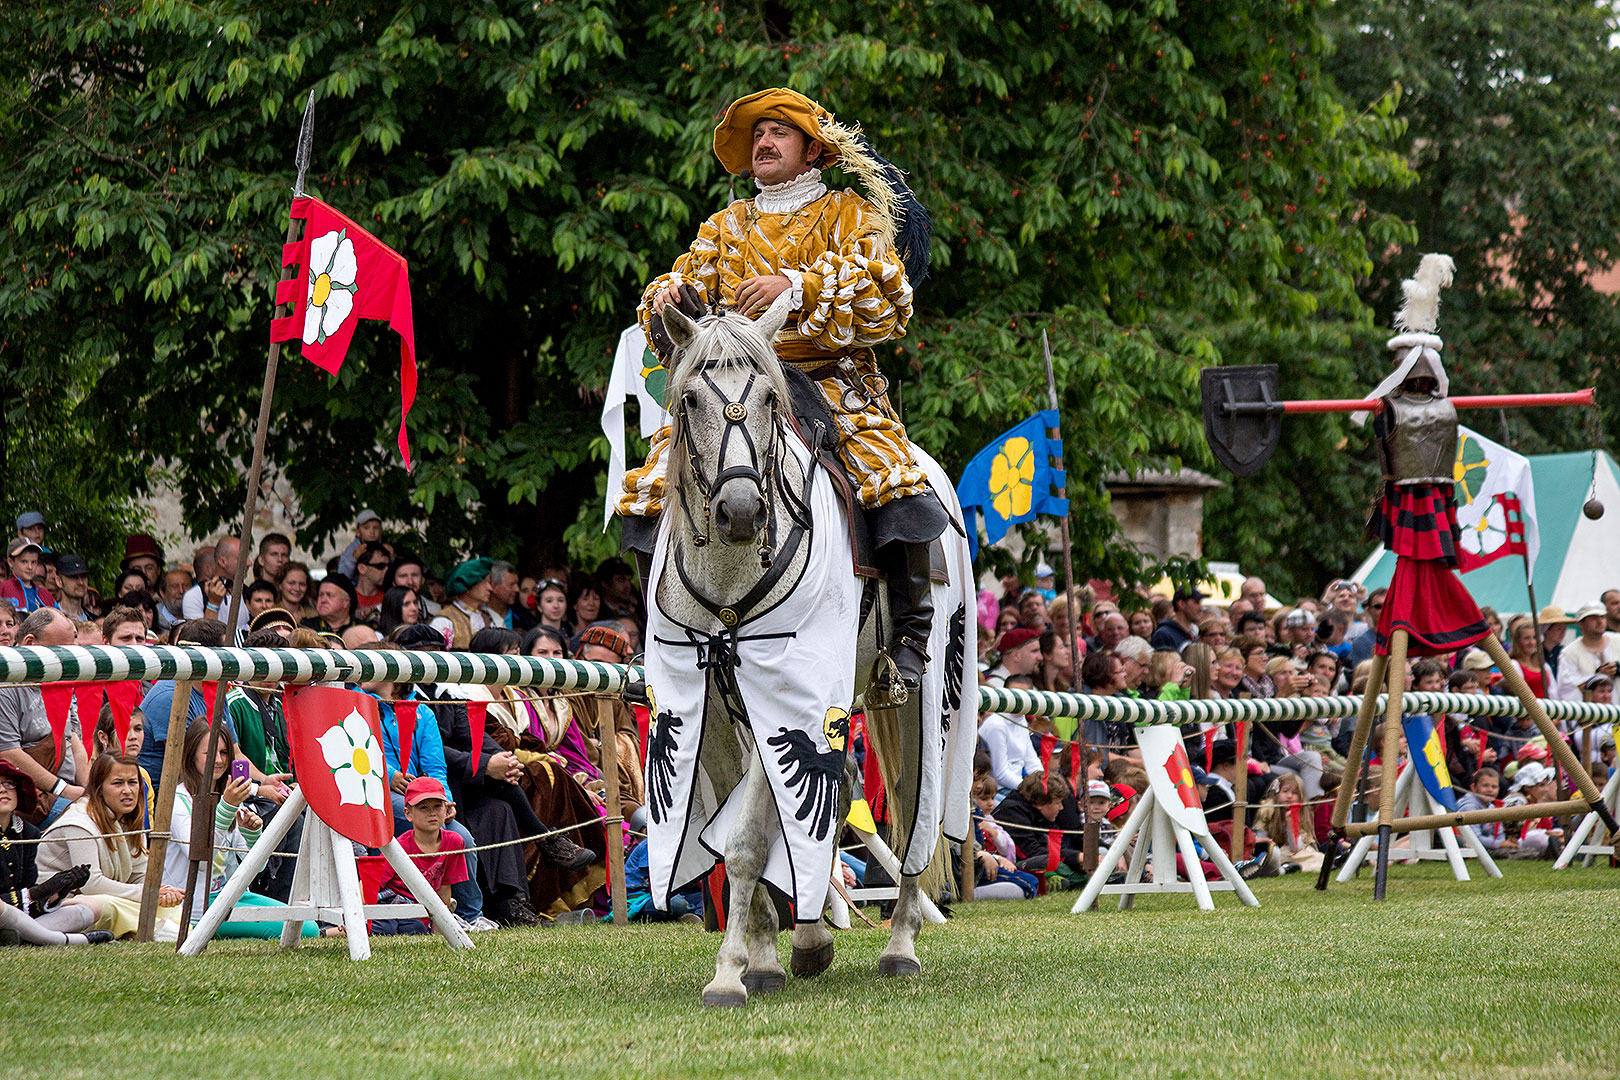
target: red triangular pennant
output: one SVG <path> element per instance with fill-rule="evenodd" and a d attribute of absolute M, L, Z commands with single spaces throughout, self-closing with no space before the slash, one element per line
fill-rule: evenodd
<path fill-rule="evenodd" d="M 74 696 L 77 702 L 77 710 L 81 731 L 81 737 L 85 746 L 87 756 L 94 758 L 94 735 L 98 726 L 102 701 L 105 695 L 105 683 L 79 683 L 74 685 Z M 117 756 L 123 756 L 123 745 L 120 741 L 114 751 Z"/>
<path fill-rule="evenodd" d="M 141 698 L 141 684 L 136 679 L 105 684 L 106 696 L 112 712 L 118 746 L 123 749 L 127 744 L 133 711 L 137 706 Z"/>
<path fill-rule="evenodd" d="M 76 686 L 70 683 L 48 683 L 41 686 L 44 705 L 54 742 L 53 772 L 59 767 L 65 755 L 64 739 Z"/>
<path fill-rule="evenodd" d="M 1048 732 L 1040 735 L 1040 755 L 1043 771 L 1051 772 L 1051 759 L 1056 746 L 1056 737 Z"/>
<path fill-rule="evenodd" d="M 481 754 L 487 720 L 487 702 L 479 701 L 469 701 L 466 706 L 471 734 L 471 752 L 469 768 L 469 774 L 476 773 Z"/>
<path fill-rule="evenodd" d="M 416 702 L 398 702 L 393 705 L 398 737 L 399 771 L 408 775 L 411 774 L 410 766 L 411 754 L 417 722 L 417 710 L 418 706 Z"/>
<path fill-rule="evenodd" d="M 205 682 L 192 685 L 200 691 L 205 703 L 205 714 L 211 724 L 213 720 L 215 705 L 218 692 L 219 684 L 215 682 Z M 189 702 L 188 704 L 188 716 L 189 714 Z"/>

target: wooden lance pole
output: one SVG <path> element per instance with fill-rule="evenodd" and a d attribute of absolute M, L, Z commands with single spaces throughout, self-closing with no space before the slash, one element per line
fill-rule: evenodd
<path fill-rule="evenodd" d="M 180 767 L 193 683 L 187 681 L 176 681 L 168 722 L 165 750 L 148 847 L 148 872 L 144 878 L 136 938 L 137 942 L 149 942 L 153 940 L 164 861 L 168 844 L 173 805 Z"/>
<path fill-rule="evenodd" d="M 1074 751 L 1080 755 L 1078 774 L 1080 790 L 1074 793 L 1080 811 L 1082 824 L 1082 868 L 1088 875 L 1094 870 L 1099 856 L 1098 847 L 1100 824 L 1091 820 L 1085 788 L 1088 783 L 1088 750 L 1083 721 L 1076 724 Z M 1078 625 L 1081 614 L 1076 602 L 1069 519 L 1066 511 L 1059 524 L 1068 612 L 1068 643 L 1070 648 L 1071 690 L 1079 692 Z M 1043 327 L 1042 340 L 1049 408 L 1056 412 L 1060 406 L 1055 383 L 1055 371 L 1047 332 Z M 1061 428 L 1048 430 L 1049 438 L 1061 438 Z"/>
<path fill-rule="evenodd" d="M 252 534 L 263 470 L 264 453 L 281 348 L 280 340 L 270 342 L 249 470 L 242 526 L 239 532 L 239 552 L 225 621 L 227 642 L 234 644 L 246 572 L 252 548 Z M 314 90 L 307 97 L 295 154 L 296 176 L 293 199 L 302 198 L 312 143 Z M 204 777 L 212 777 L 218 752 L 219 733 L 227 700 L 227 682 L 222 679 L 218 684 L 206 750 Z M 198 865 L 212 865 L 212 827 L 200 836 L 204 843 L 192 845 L 188 882 L 195 881 Z M 194 793 L 193 818 L 212 823 L 216 797 L 210 783 L 208 792 Z M 206 896 L 198 906 L 188 887 L 184 903 L 177 947 L 184 943 L 193 909 L 207 904 Z M 300 221 L 289 216 L 284 245 L 289 245 L 299 238 L 302 228 Z M 292 277 L 296 272 L 295 268 L 284 273 L 283 280 Z M 273 318 L 281 314 L 279 304 L 273 311 Z M 172 744 L 167 750 L 179 752 Z"/>

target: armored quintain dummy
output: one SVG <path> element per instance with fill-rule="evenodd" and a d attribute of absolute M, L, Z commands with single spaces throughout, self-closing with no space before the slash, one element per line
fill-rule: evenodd
<path fill-rule="evenodd" d="M 1390 633 L 1399 626 L 1410 633 L 1410 655 L 1432 655 L 1453 652 L 1479 640 L 1490 631 L 1474 602 L 1454 573 L 1460 538 L 1453 487 L 1458 431 L 1456 408 L 1448 399 L 1449 383 L 1441 357 L 1442 340 L 1436 333 L 1440 288 L 1451 282 L 1453 264 L 1449 256 L 1426 254 L 1415 277 L 1403 283 L 1405 302 L 1395 322 L 1402 332 L 1387 343 L 1397 354 L 1397 367 L 1370 396 L 1384 402 L 1373 423 L 1383 477 L 1383 489 L 1366 530 L 1398 558 L 1377 630 L 1376 651 L 1386 654 Z M 1360 424 L 1367 415 L 1359 412 L 1352 417 Z"/>

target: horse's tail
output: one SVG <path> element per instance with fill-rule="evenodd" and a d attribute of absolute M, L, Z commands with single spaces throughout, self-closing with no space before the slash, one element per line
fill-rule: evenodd
<path fill-rule="evenodd" d="M 904 864 L 908 848 L 907 841 L 915 824 L 916 800 L 899 795 L 918 780 L 906 773 L 907 755 L 901 724 L 901 713 L 910 709 L 884 708 L 868 710 L 865 721 L 869 752 L 875 752 L 883 785 L 885 805 L 891 825 L 890 838 L 897 859 Z M 933 855 L 919 878 L 919 887 L 926 896 L 938 900 L 945 881 L 947 863 L 943 834 L 936 831 Z M 910 764 L 913 769 L 920 768 L 920 756 L 914 746 Z"/>

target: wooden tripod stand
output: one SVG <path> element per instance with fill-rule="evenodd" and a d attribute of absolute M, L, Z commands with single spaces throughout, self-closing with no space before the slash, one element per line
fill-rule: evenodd
<path fill-rule="evenodd" d="M 1603 797 L 1495 636 L 1487 635 L 1480 644 L 1501 672 L 1504 684 L 1511 689 L 1546 740 L 1550 751 L 1574 782 L 1581 797 L 1560 802 L 1421 815 L 1395 818 L 1396 773 L 1409 634 L 1399 627 L 1391 633 L 1388 657 L 1376 654 L 1348 753 L 1347 767 L 1333 809 L 1328 851 L 1316 887 L 1325 890 L 1340 837 L 1359 838 L 1377 833 L 1378 842 L 1373 899 L 1384 900 L 1390 849 L 1394 833 L 1581 813 L 1594 812 L 1612 832 L 1619 828 Z M 1387 680 L 1378 816 L 1374 821 L 1348 823 L 1347 817 L 1377 710 L 1377 696 Z"/>

